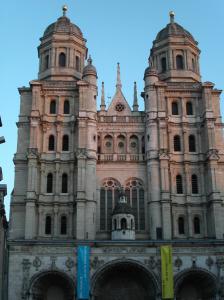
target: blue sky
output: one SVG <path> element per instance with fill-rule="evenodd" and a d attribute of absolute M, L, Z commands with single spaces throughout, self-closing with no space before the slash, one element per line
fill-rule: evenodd
<path fill-rule="evenodd" d="M 69 0 L 65 1 L 57 0 L 38 1 L 30 0 L 9 0 L 1 7 L 0 16 L 0 27 L 1 45 L 0 49 L 1 65 L 1 85 L 0 110 L 3 126 L 0 130 L 0 136 L 5 135 L 6 143 L 0 145 L 0 164 L 3 169 L 4 180 L 0 183 L 6 183 L 8 187 L 8 195 L 6 199 L 7 214 L 9 210 L 10 194 L 13 188 L 14 180 L 14 173 L 13 156 L 16 151 L 17 131 L 16 127 L 19 111 L 19 96 L 17 88 L 23 86 L 29 86 L 29 81 L 37 78 L 38 66 L 37 48 L 39 40 L 47 26 L 61 16 L 61 8 L 63 4 L 67 4 L 69 9 L 67 15 L 72 21 L 80 27 L 87 41 L 87 46 L 98 72 L 99 93 L 98 102 L 100 98 L 100 84 L 104 80 L 106 97 L 113 96 L 115 89 L 116 63 L 120 61 L 123 91 L 129 103 L 132 104 L 133 98 L 133 81 L 137 82 L 140 107 L 143 108 L 143 103 L 140 94 L 143 89 L 143 76 L 147 63 L 149 52 L 156 35 L 169 21 L 169 10 L 175 10 L 175 21 L 191 32 L 197 41 L 202 52 L 200 62 L 201 67 L 202 81 L 211 81 L 215 83 L 217 88 L 224 89 L 224 78 L 223 74 L 224 66 L 224 0 L 207 1 L 203 0 L 115 0 Z M 223 95 L 221 98 L 222 114 L 224 114 Z"/>

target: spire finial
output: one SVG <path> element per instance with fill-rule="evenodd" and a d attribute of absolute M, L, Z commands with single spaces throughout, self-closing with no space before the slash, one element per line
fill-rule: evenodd
<path fill-rule="evenodd" d="M 170 23 L 174 23 L 174 19 L 175 15 L 174 11 L 170 11 L 169 13 L 170 19 Z"/>
<path fill-rule="evenodd" d="M 67 5 L 63 5 L 62 9 L 63 13 L 64 18 L 66 15 L 66 13 L 68 9 Z"/>
<path fill-rule="evenodd" d="M 116 87 L 117 89 L 121 89 L 122 87 L 120 76 L 120 63 L 117 63 L 117 80 Z"/>
<path fill-rule="evenodd" d="M 90 54 L 89 57 L 87 61 L 89 65 L 92 65 L 92 59 Z"/>
<path fill-rule="evenodd" d="M 105 111 L 106 106 L 105 103 L 105 97 L 104 86 L 104 82 L 102 82 L 101 95 L 101 106 L 100 104 L 101 111 Z"/>
<path fill-rule="evenodd" d="M 135 81 L 134 84 L 134 96 L 133 107 L 133 111 L 138 111 L 138 107 L 139 107 L 138 103 L 137 92 L 137 85 Z"/>

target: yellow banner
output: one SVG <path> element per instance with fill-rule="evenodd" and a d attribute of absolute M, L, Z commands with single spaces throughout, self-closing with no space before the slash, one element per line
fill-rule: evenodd
<path fill-rule="evenodd" d="M 170 246 L 161 246 L 161 261 L 162 289 L 162 299 L 173 299 L 174 297 L 174 293 L 173 274 L 172 255 L 172 247 Z"/>

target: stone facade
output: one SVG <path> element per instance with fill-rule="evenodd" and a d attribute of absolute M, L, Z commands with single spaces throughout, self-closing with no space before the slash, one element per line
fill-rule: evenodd
<path fill-rule="evenodd" d="M 11 204 L 9 248 L 9 300 L 24 299 L 75 299 L 76 275 L 76 247 L 80 244 L 91 245 L 91 299 L 149 299 L 161 299 L 160 245 L 172 243 L 175 287 L 175 299 L 223 299 L 224 245 L 223 239 L 224 229 L 224 210 L 223 205 L 224 189 L 222 182 L 224 171 L 224 145 L 219 101 L 221 91 L 214 88 L 214 83 L 200 81 L 198 45 L 191 34 L 174 21 L 173 13 L 168 25 L 158 33 L 150 53 L 149 64 L 144 73 L 145 88 L 142 94 L 145 104 L 145 111 L 139 111 L 136 82 L 134 86 L 133 110 L 129 105 L 122 91 L 119 63 L 117 67 L 117 80 L 115 94 L 110 105 L 106 109 L 103 83 L 102 88 L 100 111 L 97 111 L 96 101 L 98 93 L 96 69 L 93 65 L 91 57 L 85 62 L 87 53 L 86 42 L 80 29 L 67 18 L 65 14 L 46 29 L 38 49 L 40 62 L 38 79 L 30 82 L 30 86 L 20 88 L 21 101 L 18 128 L 18 147 L 14 158 L 15 168 L 15 184 Z M 125 192 L 127 202 L 133 212 L 135 227 L 134 240 L 111 240 L 112 213 L 117 203 L 121 187 Z"/>

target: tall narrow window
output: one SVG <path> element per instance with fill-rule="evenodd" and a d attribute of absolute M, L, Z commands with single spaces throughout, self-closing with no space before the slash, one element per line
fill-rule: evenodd
<path fill-rule="evenodd" d="M 63 137 L 62 144 L 62 151 L 69 151 L 69 136 L 68 135 L 64 135 Z"/>
<path fill-rule="evenodd" d="M 66 235 L 67 233 L 67 217 L 65 216 L 61 216 L 61 230 L 60 231 L 61 235 Z"/>
<path fill-rule="evenodd" d="M 54 151 L 55 146 L 55 142 L 54 135 L 50 135 L 49 137 L 48 146 L 48 150 L 50 151 Z"/>
<path fill-rule="evenodd" d="M 183 56 L 181 55 L 177 55 L 176 58 L 176 66 L 177 70 L 183 70 L 184 69 Z"/>
<path fill-rule="evenodd" d="M 47 176 L 47 188 L 46 186 L 47 193 L 52 193 L 53 191 L 53 177 L 52 173 L 49 173 Z"/>
<path fill-rule="evenodd" d="M 50 114 L 56 114 L 56 101 L 55 100 L 51 100 L 50 105 Z"/>
<path fill-rule="evenodd" d="M 193 223 L 194 227 L 194 233 L 196 234 L 200 234 L 200 221 L 199 217 L 194 217 L 194 225 Z"/>
<path fill-rule="evenodd" d="M 192 190 L 192 194 L 198 194 L 198 180 L 197 175 L 193 174 L 191 178 Z"/>
<path fill-rule="evenodd" d="M 145 154 L 145 139 L 143 135 L 141 142 L 141 146 L 142 154 Z"/>
<path fill-rule="evenodd" d="M 46 216 L 45 223 L 45 234 L 50 235 L 51 233 L 51 229 L 52 225 L 51 216 Z"/>
<path fill-rule="evenodd" d="M 114 225 L 113 223 L 114 227 L 113 225 L 114 228 L 112 229 L 117 230 L 117 221 L 118 220 L 114 219 Z"/>
<path fill-rule="evenodd" d="M 190 135 L 189 138 L 189 152 L 195 152 L 196 151 L 196 147 L 195 136 L 194 135 Z"/>
<path fill-rule="evenodd" d="M 69 100 L 65 100 L 64 103 L 64 111 L 63 109 L 64 114 L 69 114 L 70 112 L 70 105 Z"/>
<path fill-rule="evenodd" d="M 177 175 L 176 178 L 176 190 L 177 194 L 183 194 L 183 190 L 182 177 L 181 175 Z"/>
<path fill-rule="evenodd" d="M 49 68 L 49 55 L 46 55 L 44 58 L 44 68 L 45 70 Z"/>
<path fill-rule="evenodd" d="M 66 173 L 63 173 L 62 178 L 62 190 L 61 188 L 62 193 L 67 193 L 68 191 L 68 177 Z"/>
<path fill-rule="evenodd" d="M 183 217 L 179 217 L 178 220 L 178 233 L 181 234 L 185 234 L 185 225 L 184 222 L 185 224 L 184 219 Z"/>
<path fill-rule="evenodd" d="M 124 218 L 122 218 L 121 221 L 121 228 L 122 230 L 126 230 L 127 228 L 127 220 Z"/>
<path fill-rule="evenodd" d="M 166 58 L 164 56 L 161 60 L 161 66 L 162 72 L 166 72 L 167 68 Z"/>
<path fill-rule="evenodd" d="M 193 107 L 191 102 L 187 102 L 186 105 L 186 114 L 189 115 L 193 115 Z"/>
<path fill-rule="evenodd" d="M 173 141 L 174 147 L 174 151 L 181 151 L 181 145 L 180 136 L 179 135 L 175 135 Z"/>
<path fill-rule="evenodd" d="M 59 66 L 61 67 L 65 67 L 66 65 L 66 57 L 65 53 L 61 52 L 59 55 Z"/>
<path fill-rule="evenodd" d="M 196 59 L 192 58 L 192 70 L 195 71 L 195 60 Z"/>
<path fill-rule="evenodd" d="M 75 67 L 77 71 L 80 71 L 80 59 L 77 55 L 75 58 Z"/>
<path fill-rule="evenodd" d="M 175 101 L 173 102 L 172 103 L 172 115 L 178 115 L 179 113 L 178 107 L 178 103 Z"/>

